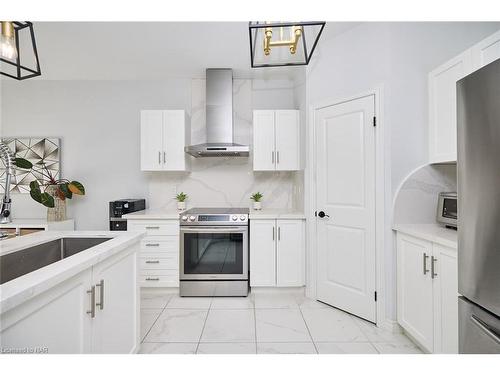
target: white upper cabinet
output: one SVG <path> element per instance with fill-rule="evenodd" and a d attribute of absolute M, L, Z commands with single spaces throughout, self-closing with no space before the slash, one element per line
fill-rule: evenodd
<path fill-rule="evenodd" d="M 476 70 L 500 58 L 500 30 L 495 33 L 487 38 L 476 44 L 472 49 L 472 61 L 473 69 Z"/>
<path fill-rule="evenodd" d="M 467 50 L 429 73 L 429 159 L 431 163 L 446 162 L 452 162 L 457 160 L 457 120 L 456 97 L 456 82 L 472 72 L 471 51 Z"/>
<path fill-rule="evenodd" d="M 500 30 L 481 41 L 469 49 L 438 67 L 429 73 L 428 83 L 429 95 L 429 163 L 457 162 L 457 118 L 456 95 L 456 83 L 465 76 L 500 58 Z"/>
<path fill-rule="evenodd" d="M 254 170 L 265 171 L 273 171 L 276 169 L 275 160 L 275 111 L 269 110 L 260 110 L 258 111 L 254 111 L 253 122 L 253 166 Z"/>
<path fill-rule="evenodd" d="M 189 159 L 187 155 L 184 151 L 184 147 L 190 143 L 190 132 L 186 115 L 184 110 L 143 110 L 141 113 L 141 170 L 146 171 L 189 171 Z"/>
<path fill-rule="evenodd" d="M 254 117 L 253 142 L 253 167 L 255 171 L 292 171 L 301 169 L 300 124 L 298 110 L 254 110 Z"/>

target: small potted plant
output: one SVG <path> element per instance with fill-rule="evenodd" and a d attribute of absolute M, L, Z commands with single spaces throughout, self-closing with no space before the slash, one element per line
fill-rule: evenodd
<path fill-rule="evenodd" d="M 73 195 L 85 195 L 85 188 L 79 181 L 70 181 L 66 179 L 57 179 L 45 164 L 35 166 L 28 160 L 21 158 L 15 158 L 15 164 L 17 168 L 27 170 L 32 174 L 35 179 L 30 182 L 30 196 L 37 202 L 47 207 L 47 221 L 61 221 L 66 220 L 66 199 L 72 199 Z"/>
<path fill-rule="evenodd" d="M 185 210 L 186 208 L 186 201 L 188 197 L 188 195 L 183 192 L 178 193 L 175 198 L 177 201 L 177 206 L 178 210 Z"/>
<path fill-rule="evenodd" d="M 250 198 L 253 200 L 253 209 L 256 210 L 261 210 L 262 206 L 261 205 L 261 199 L 263 198 L 263 194 L 259 192 L 255 192 L 257 193 L 252 194 Z"/>

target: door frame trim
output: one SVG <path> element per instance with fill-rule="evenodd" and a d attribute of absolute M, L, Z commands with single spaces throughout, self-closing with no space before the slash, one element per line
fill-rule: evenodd
<path fill-rule="evenodd" d="M 377 119 L 375 134 L 375 218 L 376 254 L 375 258 L 377 299 L 376 304 L 376 325 L 393 329 L 393 321 L 386 318 L 386 311 L 385 244 L 386 232 L 385 234 L 386 222 L 390 226 L 390 218 L 386 218 L 386 202 L 390 202 L 391 192 L 386 192 L 385 186 L 391 186 L 386 181 L 390 181 L 390 176 L 386 167 L 385 159 L 390 160 L 390 150 L 385 148 L 386 123 L 383 114 L 383 85 L 359 94 L 338 98 L 326 99 L 308 106 L 307 148 L 305 174 L 305 201 L 306 225 L 306 295 L 311 298 L 316 299 L 317 293 L 317 251 L 317 223 L 314 214 L 316 207 L 316 171 L 314 167 L 316 163 L 316 141 L 315 112 L 319 109 L 374 95 L 375 105 L 375 115 Z"/>

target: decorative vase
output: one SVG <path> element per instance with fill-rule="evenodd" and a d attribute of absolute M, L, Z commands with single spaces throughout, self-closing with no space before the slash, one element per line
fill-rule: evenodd
<path fill-rule="evenodd" d="M 183 202 L 178 201 L 177 204 L 178 211 L 179 210 L 185 210 L 186 208 L 186 202 L 183 201 Z"/>
<path fill-rule="evenodd" d="M 67 219 L 66 214 L 66 200 L 62 200 L 57 196 L 56 191 L 58 187 L 55 185 L 50 185 L 44 190 L 54 198 L 54 208 L 47 208 L 47 221 L 63 221 Z"/>
<path fill-rule="evenodd" d="M 254 201 L 253 204 L 253 209 L 256 210 L 260 210 L 262 209 L 261 202 L 259 201 Z"/>

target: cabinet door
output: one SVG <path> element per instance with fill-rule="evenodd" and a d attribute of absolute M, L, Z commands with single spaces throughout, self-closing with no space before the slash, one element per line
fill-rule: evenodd
<path fill-rule="evenodd" d="M 164 148 L 162 156 L 163 168 L 164 170 L 175 171 L 183 171 L 187 170 L 187 158 L 184 149 L 187 140 L 186 137 L 186 127 L 185 114 L 183 110 L 169 110 L 167 111 L 163 111 L 163 142 Z"/>
<path fill-rule="evenodd" d="M 256 171 L 274 171 L 276 163 L 275 144 L 275 130 L 274 111 L 270 110 L 255 110 L 253 116 L 253 169 Z"/>
<path fill-rule="evenodd" d="M 96 309 L 92 339 L 93 353 L 131 353 L 138 350 L 139 340 L 139 292 L 137 270 L 137 255 L 139 243 L 120 253 L 101 262 L 93 268 L 93 283 L 96 287 Z"/>
<path fill-rule="evenodd" d="M 305 254 L 304 233 L 304 225 L 302 220 L 277 220 L 277 257 L 276 274 L 278 286 L 295 287 L 304 285 Z"/>
<path fill-rule="evenodd" d="M 416 238 L 398 233 L 397 238 L 397 309 L 398 323 L 406 330 L 424 347 L 431 352 L 433 351 L 433 298 L 432 281 L 430 271 L 430 265 L 432 253 L 432 243 L 425 241 Z"/>
<path fill-rule="evenodd" d="M 457 250 L 448 248 L 433 243 L 434 271 L 433 287 L 434 305 L 434 353 L 458 353 L 458 275 Z"/>
<path fill-rule="evenodd" d="M 91 353 L 91 334 L 93 319 L 86 311 L 90 311 L 91 296 L 88 292 L 92 286 L 91 270 L 88 269 L 64 281 L 45 292 L 2 314 L 0 318 L 0 329 L 1 345 L 3 349 L 14 348 L 26 348 L 43 351 L 45 348 L 49 354 L 62 354 Z"/>
<path fill-rule="evenodd" d="M 163 169 L 163 154 L 162 156 L 163 148 L 163 112 L 158 110 L 149 110 L 145 111 L 141 111 L 141 171 L 154 171 Z"/>
<path fill-rule="evenodd" d="M 276 153 L 276 170 L 286 171 L 299 170 L 300 168 L 300 132 L 299 111 L 295 110 L 277 110 L 275 116 Z"/>
<path fill-rule="evenodd" d="M 276 235 L 275 220 L 252 220 L 250 223 L 250 286 L 276 286 Z"/>
<path fill-rule="evenodd" d="M 472 59 L 473 69 L 476 70 L 500 58 L 500 30 L 492 35 L 486 38 L 472 47 Z"/>
<path fill-rule="evenodd" d="M 429 75 L 429 157 L 431 163 L 457 161 L 457 137 L 456 92 L 456 82 L 471 72 L 471 51 L 468 50 L 434 70 Z"/>

